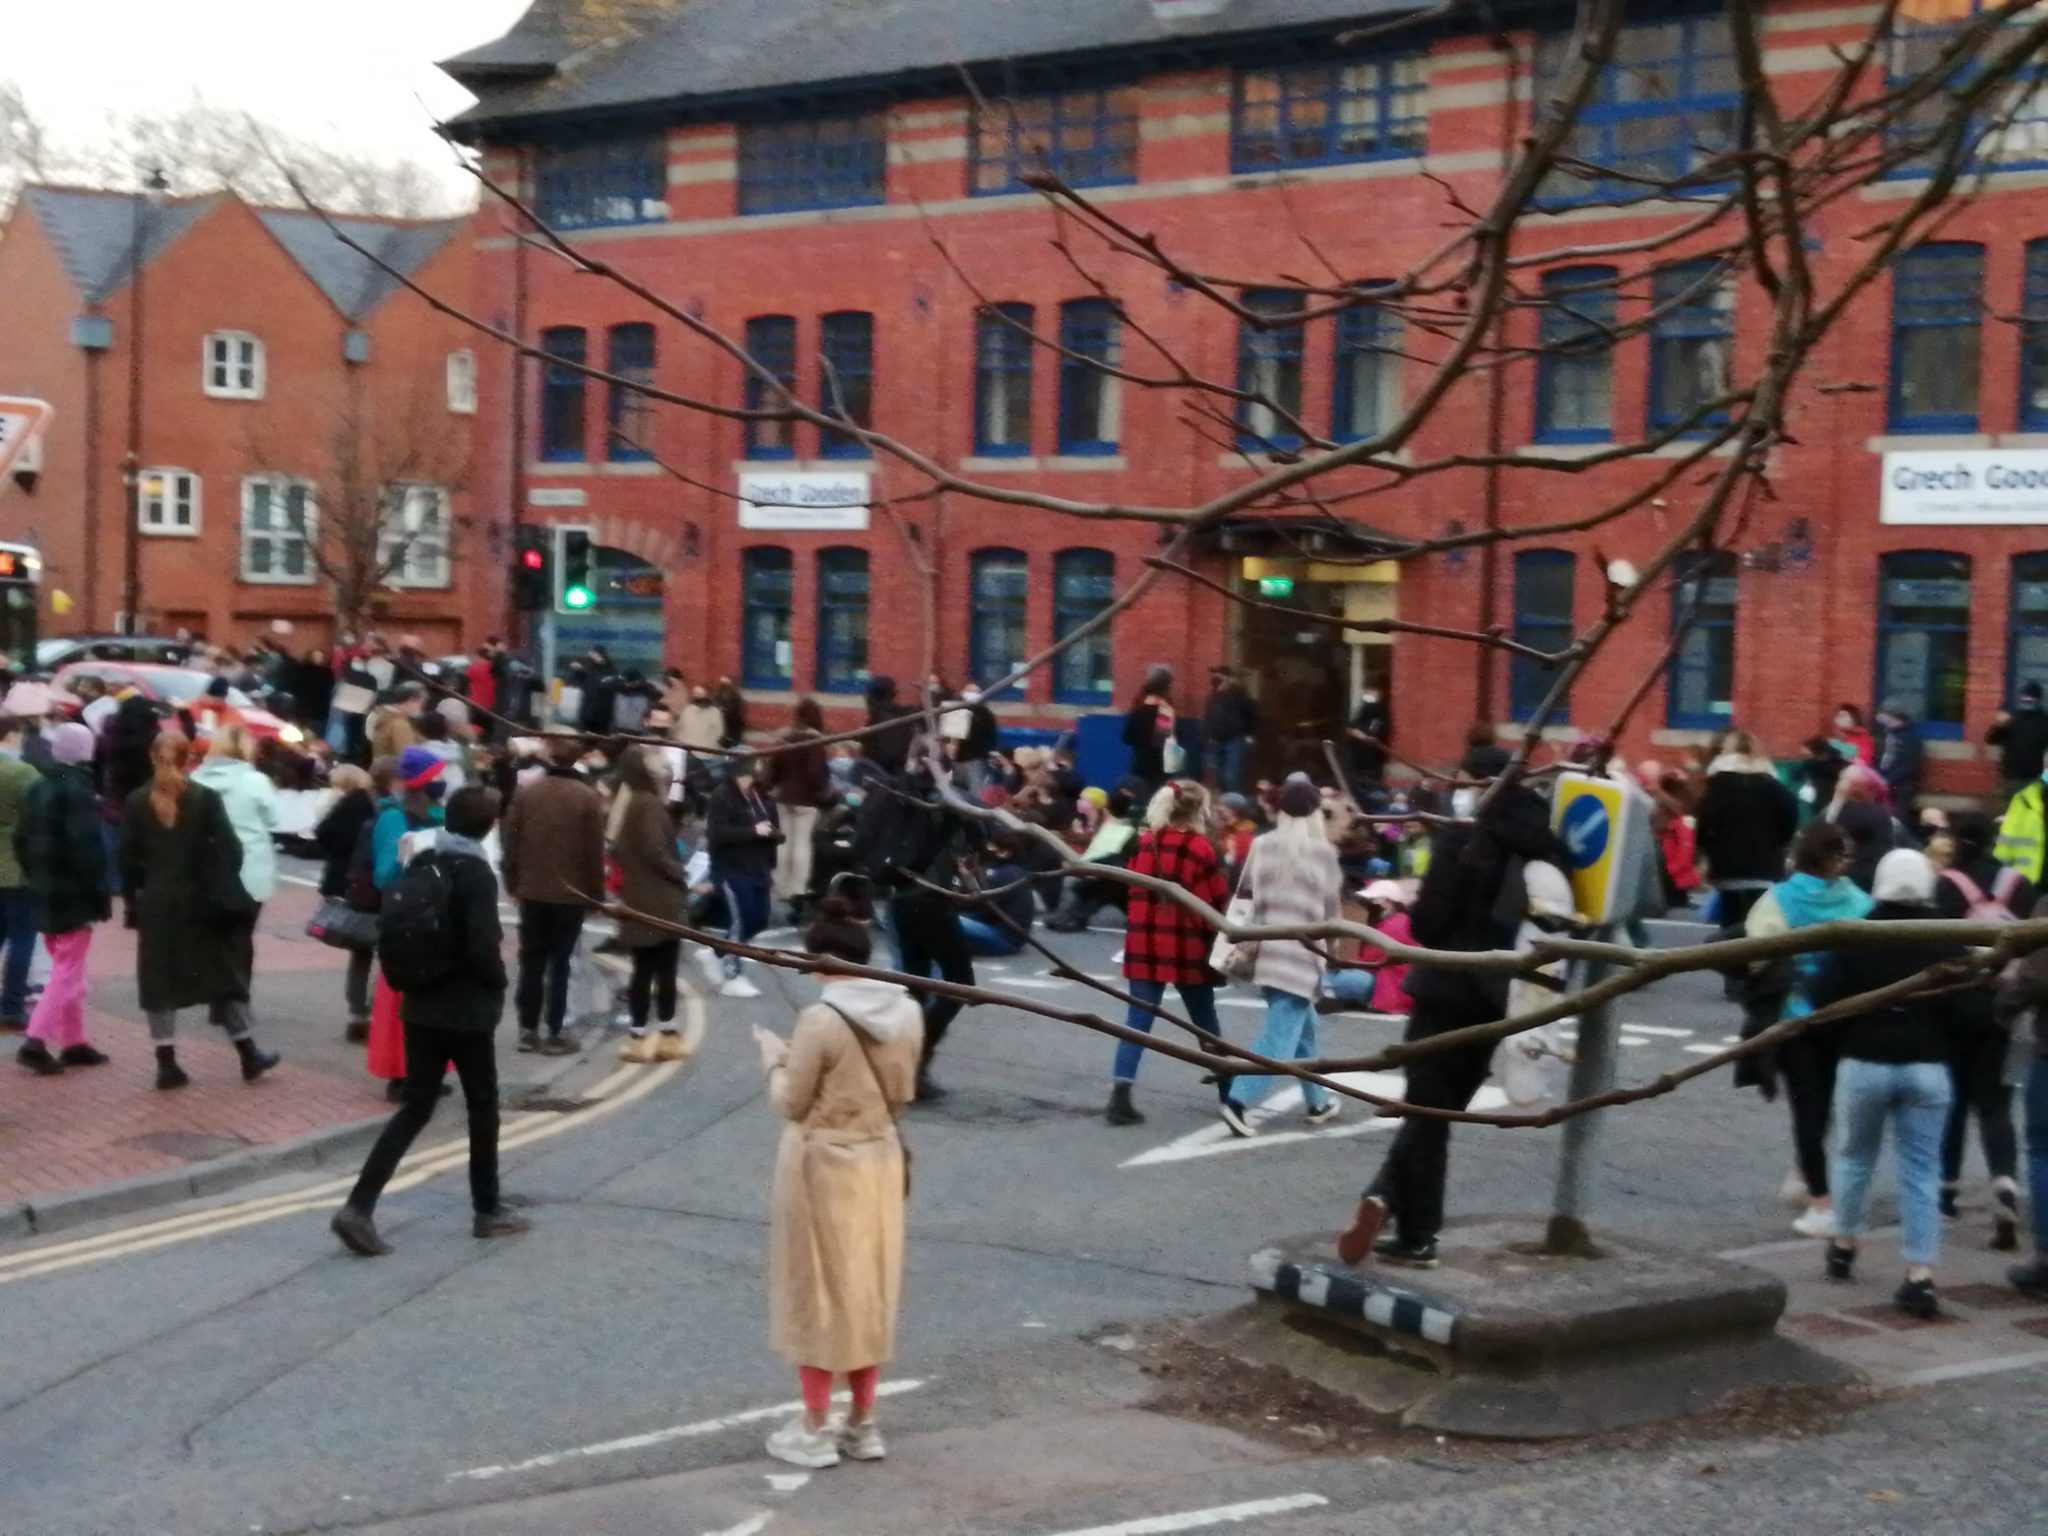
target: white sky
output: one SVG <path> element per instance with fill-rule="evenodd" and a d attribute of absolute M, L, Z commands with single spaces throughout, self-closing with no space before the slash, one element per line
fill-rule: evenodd
<path fill-rule="evenodd" d="M 58 142 L 97 138 L 110 114 L 180 107 L 197 94 L 214 106 L 250 112 L 287 130 L 390 157 L 405 155 L 433 166 L 447 163 L 448 152 L 429 124 L 466 106 L 470 96 L 432 66 L 434 61 L 499 36 L 526 10 L 527 0 L 107 0 L 0 0 L 0 78 L 15 81 Z"/>

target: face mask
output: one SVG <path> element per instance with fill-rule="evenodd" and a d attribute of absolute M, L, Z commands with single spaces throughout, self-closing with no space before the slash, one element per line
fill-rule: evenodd
<path fill-rule="evenodd" d="M 963 702 L 971 705 L 981 701 L 982 695 L 978 689 L 966 689 L 962 695 Z"/>
<path fill-rule="evenodd" d="M 1842 715 L 1838 715 L 1834 722 L 1838 730 L 1847 730 L 1853 728 L 1854 724 L 1852 718 Z"/>
<path fill-rule="evenodd" d="M 1471 816 L 1478 803 L 1480 793 L 1476 788 L 1465 787 L 1455 790 L 1452 797 L 1452 809 L 1455 816 L 1462 818 Z"/>

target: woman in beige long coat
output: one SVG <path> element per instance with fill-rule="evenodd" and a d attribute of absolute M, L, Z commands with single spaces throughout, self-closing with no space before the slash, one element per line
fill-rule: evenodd
<path fill-rule="evenodd" d="M 922 1011 L 904 987 L 864 978 L 829 979 L 819 1002 L 800 1013 L 788 1043 L 756 1027 L 771 1100 L 787 1122 L 779 1148 L 773 1202 L 769 1285 L 772 1347 L 800 1372 L 805 1412 L 768 1439 L 769 1454 L 806 1469 L 836 1466 L 841 1459 L 880 1460 L 886 1448 L 873 1414 L 880 1367 L 892 1358 L 902 1274 L 907 1163 L 895 1120 L 914 1096 L 923 1035 Z M 849 901 L 828 895 L 805 937 L 809 952 L 864 966 L 872 953 L 869 933 Z M 844 1423 L 829 1418 L 834 1378 L 846 1375 L 853 1405 Z"/>

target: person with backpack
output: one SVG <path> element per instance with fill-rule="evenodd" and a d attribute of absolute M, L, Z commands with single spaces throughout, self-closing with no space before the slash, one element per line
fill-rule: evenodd
<path fill-rule="evenodd" d="M 498 1168 L 500 1116 L 494 1034 L 503 1012 L 507 983 L 498 910 L 498 885 L 482 844 L 497 820 L 499 802 L 495 791 L 473 785 L 450 795 L 442 828 L 414 833 L 416 850 L 387 892 L 379 923 L 379 962 L 401 995 L 408 1072 L 401 1106 L 375 1143 L 345 1204 L 330 1221 L 330 1229 L 350 1251 L 369 1258 L 393 1251 L 374 1226 L 375 1205 L 406 1152 L 432 1117 L 447 1069 L 453 1067 L 461 1084 L 468 1113 L 473 1236 L 481 1240 L 513 1236 L 529 1231 L 529 1223 L 501 1205 Z"/>
<path fill-rule="evenodd" d="M 597 792 L 578 769 L 586 747 L 578 738 L 558 737 L 547 740 L 545 771 L 515 792 L 501 829 L 502 867 L 506 886 L 519 904 L 518 976 L 515 997 L 519 1026 L 518 1050 L 557 1056 L 575 1054 L 576 1045 L 563 1037 L 572 964 L 588 910 L 605 896 L 605 808 Z"/>
<path fill-rule="evenodd" d="M 328 782 L 337 796 L 315 828 L 312 839 L 324 858 L 318 893 L 324 898 L 350 901 L 352 869 L 360 846 L 364 845 L 396 773 L 396 762 L 381 760 L 367 772 L 351 763 L 335 767 Z M 345 978 L 345 1000 L 349 1017 L 344 1036 L 349 1043 L 366 1043 L 369 1037 L 375 960 L 373 944 L 351 946 Z"/>
<path fill-rule="evenodd" d="M 1995 1014 L 1995 981 L 1954 994 L 1954 1021 L 1947 1038 L 1953 1099 L 1942 1141 L 1941 1213 L 1947 1219 L 1957 1218 L 1969 1116 L 1974 1110 L 1994 1201 L 1992 1248 L 2008 1252 L 2018 1247 L 2017 1139 L 2006 1072 L 2012 1037 Z M 1935 899 L 1937 916 L 1980 923 L 2010 923 L 2033 909 L 2037 893 L 2026 879 L 1991 856 L 1994 829 L 1989 817 L 1978 810 L 1952 812 L 1948 820 L 1953 853 L 1949 867 L 1941 871 Z"/>
<path fill-rule="evenodd" d="M 710 854 L 712 877 L 725 897 L 731 920 L 728 935 L 735 943 L 749 943 L 767 924 L 777 851 L 784 839 L 774 807 L 761 791 L 753 758 L 738 755 L 730 760 L 728 775 L 712 794 L 707 810 L 705 844 Z M 739 956 L 726 954 L 722 960 L 721 996 L 739 999 L 759 997 L 759 990 L 746 976 Z"/>
<path fill-rule="evenodd" d="M 69 1067 L 105 1064 L 109 1057 L 86 1041 L 87 960 L 94 926 L 111 916 L 105 842 L 91 765 L 95 741 L 89 728 L 75 722 L 58 725 L 51 735 L 53 764 L 23 795 L 10 851 L 24 875 L 35 931 L 43 936 L 51 958 L 50 976 L 33 1014 L 17 1060 L 40 1075 L 54 1075 Z"/>
<path fill-rule="evenodd" d="M 618 783 L 607 817 L 607 844 L 620 877 L 618 904 L 660 922 L 684 926 L 689 921 L 685 865 L 678 853 L 674 829 L 666 809 L 667 777 L 659 768 L 661 748 L 633 745 L 622 753 L 618 767 Z M 623 1060 L 637 1064 L 684 1059 L 688 1052 L 675 1022 L 678 1002 L 677 977 L 682 939 L 662 927 L 621 917 L 617 937 L 632 957 L 632 970 L 628 988 L 630 1038 L 619 1054 Z M 658 1037 L 648 1037 L 650 1014 L 659 1017 Z"/>
<path fill-rule="evenodd" d="M 253 1035 L 242 935 L 252 905 L 242 877 L 243 847 L 220 796 L 188 775 L 189 741 L 181 732 L 163 730 L 152 748 L 153 781 L 132 793 L 126 808 L 122 843 L 123 885 L 128 927 L 138 930 L 137 976 L 139 997 L 155 1046 L 158 1090 L 183 1089 L 191 1080 L 175 1056 L 177 1014 L 181 1008 L 204 1005 L 238 1051 L 243 1081 L 253 1083 L 282 1060 L 278 1053 L 257 1047 Z"/>
<path fill-rule="evenodd" d="M 416 834 L 429 832 L 441 825 L 445 764 L 423 745 L 410 746 L 395 760 L 394 781 L 400 797 L 383 802 L 370 827 L 365 862 L 373 908 L 381 913 L 385 894 L 399 878 Z M 372 1076 L 384 1081 L 387 1101 L 400 1103 L 408 1070 L 403 1041 L 402 1003 L 398 989 L 379 965 L 373 989 L 366 1066 Z"/>

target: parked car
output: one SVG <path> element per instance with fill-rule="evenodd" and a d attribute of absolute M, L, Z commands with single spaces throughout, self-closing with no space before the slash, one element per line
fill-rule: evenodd
<path fill-rule="evenodd" d="M 36 644 L 34 662 L 36 675 L 47 677 L 67 666 L 83 662 L 113 662 L 181 666 L 190 658 L 193 648 L 189 643 L 166 637 L 114 635 L 74 635 L 44 638 Z"/>
<path fill-rule="evenodd" d="M 259 741 L 276 739 L 293 746 L 303 739 L 303 731 L 262 707 L 243 690 L 230 688 L 224 700 L 207 697 L 214 675 L 202 670 L 178 666 L 94 661 L 77 663 L 60 669 L 51 680 L 51 686 L 61 695 L 60 708 L 77 709 L 75 686 L 80 677 L 97 677 L 106 683 L 109 693 L 133 686 L 141 695 L 170 708 L 190 712 L 200 737 L 209 735 L 214 724 L 240 723 Z"/>

